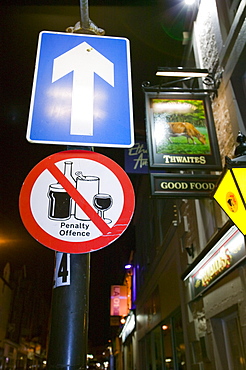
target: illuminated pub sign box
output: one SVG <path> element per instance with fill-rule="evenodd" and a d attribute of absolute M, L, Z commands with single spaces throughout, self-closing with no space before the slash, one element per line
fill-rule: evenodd
<path fill-rule="evenodd" d="M 185 276 L 184 280 L 188 279 L 191 285 L 192 297 L 194 298 L 204 292 L 216 282 L 242 261 L 246 256 L 245 244 L 244 239 L 244 235 L 238 230 L 236 226 L 232 226 L 195 267 Z"/>
<path fill-rule="evenodd" d="M 146 110 L 146 115 L 147 133 L 150 167 L 154 167 L 176 169 L 198 169 L 221 170 L 221 163 L 214 124 L 213 117 L 209 95 L 202 93 L 145 92 Z"/>

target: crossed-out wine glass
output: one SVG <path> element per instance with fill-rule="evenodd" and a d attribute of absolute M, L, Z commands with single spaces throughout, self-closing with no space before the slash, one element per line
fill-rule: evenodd
<path fill-rule="evenodd" d="M 99 216 L 107 223 L 111 223 L 112 221 L 111 219 L 103 217 L 106 210 L 110 209 L 113 203 L 112 197 L 108 194 L 102 193 L 97 193 L 93 198 L 93 204 L 94 206 L 98 211 Z"/>

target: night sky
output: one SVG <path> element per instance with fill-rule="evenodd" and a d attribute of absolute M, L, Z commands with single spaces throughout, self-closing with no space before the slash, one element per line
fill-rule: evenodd
<path fill-rule="evenodd" d="M 1 41 L 2 59 L 0 64 L 1 84 L 1 185 L 0 228 L 1 245 L 0 252 L 0 270 L 9 261 L 13 269 L 26 265 L 28 276 L 36 281 L 40 290 L 43 290 L 49 300 L 51 295 L 54 263 L 54 251 L 39 244 L 26 231 L 20 219 L 18 205 L 19 194 L 24 179 L 35 165 L 50 154 L 65 150 L 66 146 L 37 144 L 31 144 L 25 140 L 36 53 L 38 35 L 42 30 L 64 32 L 68 26 L 73 26 L 79 19 L 79 4 L 75 1 L 62 1 L 62 7 L 60 1 L 41 0 L 31 1 L 5 1 L 1 14 Z M 184 12 L 181 0 L 151 1 L 109 1 L 89 1 L 90 17 L 96 25 L 106 30 L 106 36 L 126 37 L 130 40 L 132 73 L 134 125 L 136 137 L 143 137 L 145 133 L 144 116 L 144 94 L 141 87 L 142 82 L 147 80 L 154 84 L 160 81 L 154 76 L 158 66 L 179 66 L 182 54 L 182 33 L 188 13 Z M 124 272 L 124 264 L 128 262 L 129 253 L 134 245 L 134 228 L 132 223 L 125 233 L 115 242 L 103 249 L 92 253 L 91 261 L 90 330 L 89 336 L 95 345 L 104 344 L 109 338 L 109 300 L 110 284 L 121 284 Z M 95 148 L 96 151 L 106 155 L 124 167 L 124 149 Z M 132 178 L 134 185 L 136 179 Z"/>

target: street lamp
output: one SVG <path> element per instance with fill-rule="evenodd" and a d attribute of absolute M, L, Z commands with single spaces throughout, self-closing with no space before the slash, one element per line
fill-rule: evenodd
<path fill-rule="evenodd" d="M 243 234 L 246 235 L 246 225 L 245 221 L 246 211 L 246 137 L 240 131 L 237 138 L 237 141 L 239 144 L 235 151 L 235 158 L 233 159 L 226 157 L 226 164 L 224 169 L 221 175 L 213 196 L 220 206 Z"/>

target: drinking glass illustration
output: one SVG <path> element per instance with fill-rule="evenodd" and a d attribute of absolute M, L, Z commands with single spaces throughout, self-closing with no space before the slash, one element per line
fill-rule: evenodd
<path fill-rule="evenodd" d="M 49 196 L 49 202 L 48 217 L 53 220 L 66 220 L 70 218 L 71 200 L 71 198 L 64 188 L 58 183 L 56 184 L 51 184 L 49 187 L 48 198 Z"/>
<path fill-rule="evenodd" d="M 93 202 L 94 206 L 98 211 L 99 216 L 107 223 L 113 222 L 111 221 L 113 220 L 104 217 L 104 214 L 106 210 L 110 209 L 113 203 L 112 197 L 108 194 L 102 193 L 97 193 L 93 198 Z"/>

